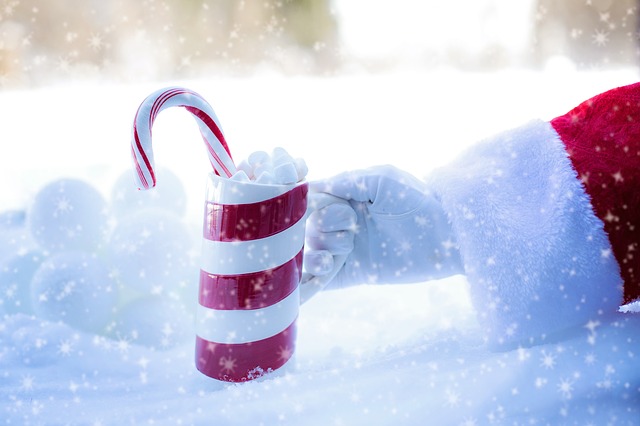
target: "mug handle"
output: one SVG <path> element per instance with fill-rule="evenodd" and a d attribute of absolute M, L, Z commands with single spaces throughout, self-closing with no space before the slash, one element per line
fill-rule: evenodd
<path fill-rule="evenodd" d="M 307 272 L 303 273 L 300 285 L 300 304 L 303 304 L 320 291 L 324 289 L 327 285 L 337 274 L 344 264 L 348 255 L 334 255 L 333 260 L 333 269 L 328 273 L 320 276 L 316 276 Z M 306 213 L 303 219 L 306 221 L 310 214 L 327 206 L 340 203 L 350 206 L 349 202 L 345 199 L 334 196 L 327 193 L 315 193 L 310 196 Z"/>

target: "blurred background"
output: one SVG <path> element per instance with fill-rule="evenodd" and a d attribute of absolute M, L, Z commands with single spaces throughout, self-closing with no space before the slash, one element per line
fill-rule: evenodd
<path fill-rule="evenodd" d="M 442 67 L 486 71 L 515 67 L 539 69 L 556 66 L 590 70 L 636 66 L 639 54 L 638 3 L 634 0 L 423 0 L 146 0 L 138 1 L 114 0 L 0 0 L 0 85 L 4 88 L 33 87 L 77 79 L 126 83 L 181 78 L 198 78 L 215 75 L 246 75 L 266 70 L 287 74 L 331 75 L 358 72 L 377 73 L 404 67 L 432 69 Z"/>

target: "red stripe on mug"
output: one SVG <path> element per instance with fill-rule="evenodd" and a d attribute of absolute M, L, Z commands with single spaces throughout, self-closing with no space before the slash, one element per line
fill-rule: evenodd
<path fill-rule="evenodd" d="M 215 379 L 232 382 L 241 382 L 257 378 L 284 365 L 294 353 L 296 336 L 296 320 L 291 325 L 281 332 L 263 340 L 248 343 L 234 344 L 224 344 L 212 342 L 196 336 L 196 345 L 195 356 L 197 369 L 204 374 Z"/>
<path fill-rule="evenodd" d="M 275 268 L 253 273 L 233 275 L 219 275 L 213 274 L 200 270 L 199 304 L 205 307 L 220 310 L 256 309 L 263 308 L 278 303 L 294 291 L 301 279 L 302 273 L 303 249 L 296 256 L 289 261 Z"/>
<path fill-rule="evenodd" d="M 303 217 L 306 212 L 308 185 L 298 185 L 291 190 L 279 196 L 259 202 L 247 204 L 220 204 L 212 202 L 205 203 L 205 213 L 203 233 L 204 238 L 213 241 L 245 241 L 263 238 L 279 233 L 291 226 Z"/>

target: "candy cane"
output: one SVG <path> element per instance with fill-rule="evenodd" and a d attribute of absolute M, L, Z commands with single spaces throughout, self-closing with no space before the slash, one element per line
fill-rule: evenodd
<path fill-rule="evenodd" d="M 139 107 L 134 120 L 131 144 L 131 152 L 134 163 L 136 180 L 140 189 L 148 189 L 157 185 L 154 170 L 155 165 L 152 147 L 152 127 L 157 116 L 164 109 L 176 106 L 183 107 L 193 115 L 197 122 L 206 147 L 210 162 L 215 172 L 222 176 L 230 177 L 237 171 L 223 134 L 218 118 L 209 103 L 198 94 L 188 89 L 177 87 L 172 87 L 159 90 L 148 96 Z"/>

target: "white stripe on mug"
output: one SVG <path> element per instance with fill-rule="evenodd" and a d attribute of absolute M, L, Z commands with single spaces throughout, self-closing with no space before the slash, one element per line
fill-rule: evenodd
<path fill-rule="evenodd" d="M 204 307 L 198 304 L 196 319 L 196 334 L 203 339 L 213 342 L 226 344 L 231 343 L 247 343 L 262 340 L 277 334 L 284 330 L 293 323 L 298 314 L 299 304 L 299 290 L 297 287 L 291 294 L 281 301 L 273 305 L 264 308 L 251 310 L 217 310 Z"/>

